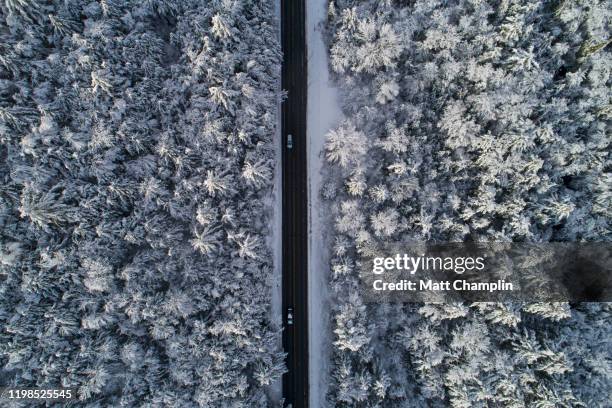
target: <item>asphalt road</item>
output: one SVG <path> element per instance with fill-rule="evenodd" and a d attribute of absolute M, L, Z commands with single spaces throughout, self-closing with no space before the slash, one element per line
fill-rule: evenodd
<path fill-rule="evenodd" d="M 286 362 L 288 371 L 283 377 L 283 395 L 285 399 L 285 405 L 299 408 L 308 406 L 308 355 L 307 286 L 308 280 L 307 257 L 307 204 L 307 161 L 306 124 L 307 74 L 305 16 L 305 0 L 281 0 L 281 32 L 283 54 L 282 85 L 288 96 L 282 105 L 282 140 L 283 144 L 282 165 L 282 184 L 283 204 L 282 226 L 283 321 L 284 325 L 283 346 L 287 356 Z M 287 325 L 287 308 L 293 308 L 293 325 Z M 287 138 L 290 133 L 293 139 L 293 148 L 287 148 Z"/>

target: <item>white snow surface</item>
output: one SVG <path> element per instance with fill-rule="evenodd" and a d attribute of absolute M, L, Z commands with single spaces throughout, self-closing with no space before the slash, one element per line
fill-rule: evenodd
<path fill-rule="evenodd" d="M 329 298 L 328 282 L 330 234 L 326 232 L 325 211 L 321 202 L 319 193 L 322 181 L 321 173 L 324 162 L 323 148 L 326 133 L 340 122 L 342 118 L 338 92 L 332 85 L 329 78 L 327 49 L 323 41 L 321 30 L 326 18 L 328 0 L 306 0 L 306 14 L 308 61 L 308 95 L 307 118 L 308 159 L 309 235 L 309 254 L 308 258 L 309 272 L 308 294 L 309 320 L 309 360 L 310 408 L 325 407 L 325 396 L 329 379 L 329 363 L 332 339 L 329 321 Z"/>

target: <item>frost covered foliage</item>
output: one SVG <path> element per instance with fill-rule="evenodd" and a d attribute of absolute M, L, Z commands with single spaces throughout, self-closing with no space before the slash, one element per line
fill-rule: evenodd
<path fill-rule="evenodd" d="M 266 405 L 266 389 L 284 370 L 278 330 L 269 320 L 271 257 L 265 241 L 267 235 L 265 198 L 269 195 L 273 172 L 275 119 L 280 50 L 274 26 L 272 2 L 263 0 L 223 1 L 79 1 L 0 0 L 0 385 L 77 387 L 81 406 L 252 407 Z"/>
<path fill-rule="evenodd" d="M 387 241 L 609 241 L 612 237 L 612 181 L 610 151 L 610 30 L 611 10 L 608 1 L 473 1 L 360 1 L 338 0 L 329 3 L 327 37 L 330 49 L 330 68 L 344 94 L 346 120 L 329 133 L 325 147 L 329 176 L 321 194 L 328 200 L 335 221 L 330 276 L 337 303 L 332 313 L 334 332 L 333 375 L 329 398 L 334 406 L 450 406 L 454 407 L 505 406 L 511 407 L 608 406 L 612 387 L 611 344 L 611 308 L 607 305 L 534 304 L 410 305 L 365 305 L 358 295 L 358 261 L 373 254 L 378 244 Z"/>

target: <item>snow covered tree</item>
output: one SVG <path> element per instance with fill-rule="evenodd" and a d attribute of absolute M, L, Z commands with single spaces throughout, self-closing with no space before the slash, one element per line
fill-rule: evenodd
<path fill-rule="evenodd" d="M 266 389 L 284 373 L 278 324 L 270 316 L 272 253 L 265 244 L 268 200 L 272 185 L 280 58 L 273 3 L 259 0 L 205 2 L 157 0 L 135 1 L 53 1 L 1 0 L 0 9 L 0 387 L 76 387 L 79 406 L 165 406 L 188 407 L 263 406 L 269 403 Z"/>
<path fill-rule="evenodd" d="M 324 36 L 329 48 L 330 70 L 343 96 L 342 106 L 345 119 L 328 133 L 325 150 L 327 176 L 322 194 L 334 219 L 329 245 L 335 245 L 331 263 L 330 283 L 336 303 L 331 311 L 332 330 L 343 339 L 334 347 L 329 403 L 335 406 L 466 406 L 606 406 L 611 380 L 606 366 L 610 356 L 599 346 L 610 311 L 606 307 L 553 303 L 508 304 L 485 302 L 461 305 L 401 305 L 398 310 L 388 305 L 366 304 L 359 326 L 348 326 L 346 311 L 351 309 L 350 291 L 359 289 L 360 265 L 379 245 L 398 240 L 438 242 L 486 241 L 539 243 L 553 241 L 610 241 L 612 235 L 610 205 L 610 27 L 612 12 L 607 1 L 418 1 L 330 0 Z M 397 375 L 374 387 L 381 368 L 393 366 Z M 346 348 L 366 338 L 373 353 L 363 354 Z M 591 352 L 599 357 L 599 364 L 586 356 Z M 580 346 L 570 346 L 571 338 L 579 339 Z"/>

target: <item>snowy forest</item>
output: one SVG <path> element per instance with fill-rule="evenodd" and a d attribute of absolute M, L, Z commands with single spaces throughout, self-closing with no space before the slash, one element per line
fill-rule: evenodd
<path fill-rule="evenodd" d="M 329 68 L 340 91 L 345 119 L 327 134 L 324 151 L 326 180 L 320 193 L 330 212 L 330 284 L 334 305 L 330 313 L 333 344 L 328 404 L 337 407 L 609 407 L 612 400 L 612 309 L 609 303 L 563 303 L 379 304 L 365 303 L 359 291 L 359 263 L 373 254 L 379 244 L 390 241 L 443 242 L 485 241 L 494 242 L 577 242 L 610 241 L 612 237 L 612 161 L 610 156 L 611 82 L 611 2 L 604 0 L 410 0 L 330 0 L 325 35 L 330 57 Z"/>
<path fill-rule="evenodd" d="M 77 388 L 78 406 L 103 407 L 252 407 L 269 405 L 269 388 L 285 371 L 280 342 L 280 328 L 269 317 L 273 260 L 266 239 L 269 234 L 270 201 L 275 159 L 273 140 L 276 131 L 281 55 L 273 1 L 262 0 L 225 1 L 117 0 L 0 0 L 0 386 Z"/>

